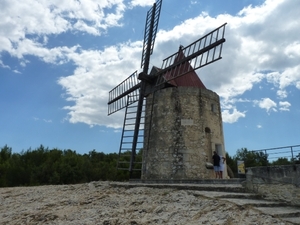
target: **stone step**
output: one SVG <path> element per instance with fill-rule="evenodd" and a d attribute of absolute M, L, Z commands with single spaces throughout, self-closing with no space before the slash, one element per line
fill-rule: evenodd
<path fill-rule="evenodd" d="M 285 206 L 283 207 L 275 207 L 277 208 L 271 207 L 254 207 L 264 213 L 269 214 L 273 216 L 277 216 L 283 218 L 296 217 L 300 219 L 300 208 L 294 207 Z M 300 220 L 299 221 L 300 223 Z"/>
<path fill-rule="evenodd" d="M 245 182 L 245 178 L 233 178 L 231 179 L 188 179 L 149 179 L 145 180 L 141 179 L 131 179 L 130 178 L 129 183 L 136 183 L 155 184 L 181 184 L 179 183 L 186 184 L 241 184 L 244 180 Z"/>
<path fill-rule="evenodd" d="M 286 203 L 271 201 L 264 200 L 262 199 L 250 199 L 244 198 L 246 199 L 236 198 L 222 198 L 220 199 L 225 200 L 234 203 L 238 205 L 246 206 L 263 207 L 267 207 L 271 208 L 278 207 L 282 207 L 286 206 Z"/>
<path fill-rule="evenodd" d="M 292 207 L 283 202 L 266 200 L 255 194 L 251 193 L 239 193 L 225 192 L 203 191 L 197 191 L 196 193 L 192 193 L 196 196 L 201 196 L 213 198 L 231 202 L 242 207 L 249 206 L 265 214 L 268 214 L 280 218 L 284 221 L 290 222 L 294 224 L 300 224 L 300 207 Z"/>
<path fill-rule="evenodd" d="M 299 225 L 300 223 L 300 217 L 286 217 L 282 219 L 286 220 L 284 221 L 290 222 L 294 224 L 298 224 Z"/>
<path fill-rule="evenodd" d="M 245 192 L 245 188 L 242 186 L 242 182 L 246 180 L 243 178 L 235 178 L 233 179 L 202 179 L 196 180 L 182 179 L 178 180 L 174 179 L 166 180 L 162 179 L 158 180 L 140 180 L 142 179 L 135 180 L 131 180 L 130 179 L 129 184 L 141 185 L 149 186 L 157 188 L 170 188 L 183 189 L 208 191 L 212 191 L 235 192 Z"/>
<path fill-rule="evenodd" d="M 163 183 L 161 179 L 157 182 L 137 182 L 137 181 L 126 183 L 121 182 L 110 184 L 114 186 L 119 186 L 127 188 L 140 187 L 163 188 L 170 188 L 182 190 L 190 190 L 193 195 L 197 196 L 201 196 L 218 199 L 225 201 L 231 202 L 242 207 L 249 206 L 265 214 L 280 218 L 285 221 L 295 224 L 300 224 L 300 207 L 294 207 L 290 206 L 283 202 L 277 201 L 271 201 L 263 199 L 258 195 L 254 193 L 250 193 L 246 192 L 245 188 L 241 184 L 242 180 L 240 179 L 234 181 L 211 179 L 213 180 L 206 180 L 196 181 L 185 183 L 177 181 Z"/>
<path fill-rule="evenodd" d="M 245 189 L 241 184 L 237 183 L 230 184 L 226 183 L 220 184 L 213 184 L 211 183 L 207 184 L 203 183 L 199 184 L 193 183 L 140 183 L 136 182 L 132 183 L 131 182 L 127 183 L 119 182 L 118 182 L 111 184 L 114 186 L 121 186 L 126 188 L 137 187 L 142 187 L 163 188 L 170 188 L 182 190 L 193 190 L 206 191 L 227 192 L 241 193 L 245 192 Z"/>
<path fill-rule="evenodd" d="M 215 191 L 211 191 L 210 189 L 207 191 L 200 191 L 193 195 L 201 195 L 206 197 L 210 197 L 226 199 L 261 199 L 261 196 L 258 195 L 253 193 L 242 192 L 229 192 Z"/>
<path fill-rule="evenodd" d="M 294 224 L 300 224 L 300 208 L 294 207 L 290 207 L 286 206 L 284 207 L 254 207 L 258 210 L 265 214 L 267 214 L 280 218 L 284 221 L 290 222 Z"/>

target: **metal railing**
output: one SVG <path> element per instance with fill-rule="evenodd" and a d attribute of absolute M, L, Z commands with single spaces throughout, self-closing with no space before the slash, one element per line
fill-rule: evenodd
<path fill-rule="evenodd" d="M 268 161 L 271 163 L 276 160 L 280 158 L 285 158 L 292 162 L 293 161 L 294 161 L 298 158 L 299 161 L 300 157 L 300 145 L 296 145 L 292 146 L 288 146 L 272 148 L 255 150 L 251 150 L 251 152 L 262 152 L 268 155 Z"/>

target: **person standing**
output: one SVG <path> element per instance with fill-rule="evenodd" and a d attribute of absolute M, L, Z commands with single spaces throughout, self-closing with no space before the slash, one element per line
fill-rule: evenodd
<path fill-rule="evenodd" d="M 214 168 L 216 179 L 220 178 L 220 172 L 219 174 L 220 164 L 220 157 L 215 150 L 213 153 L 213 156 L 212 156 Z"/>
<path fill-rule="evenodd" d="M 222 156 L 220 156 L 220 160 L 219 175 L 220 179 L 223 179 L 223 176 L 224 166 L 226 158 Z"/>

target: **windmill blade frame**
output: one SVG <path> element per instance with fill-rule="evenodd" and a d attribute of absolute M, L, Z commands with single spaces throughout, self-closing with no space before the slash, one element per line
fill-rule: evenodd
<path fill-rule="evenodd" d="M 143 47 L 141 63 L 141 68 L 144 68 L 143 72 L 147 73 L 149 65 L 150 55 L 152 55 L 156 36 L 159 21 L 161 8 L 162 4 L 162 0 L 160 0 L 155 3 L 154 4 L 152 8 L 147 12 L 145 28 L 144 37 Z"/>
<path fill-rule="evenodd" d="M 162 0 L 158 0 L 148 12 L 148 15 L 152 14 L 150 15 L 152 16 L 147 16 L 145 28 L 149 27 L 149 32 L 145 33 L 144 42 L 148 44 L 143 48 L 147 50 L 143 52 L 142 57 L 142 61 L 143 73 L 146 74 L 148 73 L 149 64 L 150 60 L 150 56 L 152 52 L 154 45 L 159 18 L 160 13 L 162 4 Z M 146 89 L 146 82 L 142 80 L 140 89 L 138 102 L 136 114 L 135 126 L 132 145 L 132 151 L 129 169 L 131 179 L 133 174 L 133 173 L 136 154 L 136 149 L 139 135 L 139 131 L 143 106 L 144 97 Z"/>
<path fill-rule="evenodd" d="M 131 101 L 131 104 L 135 102 L 144 95 L 144 88 L 140 89 L 142 85 L 136 71 L 109 92 L 108 109 L 108 115 L 110 115 L 126 107 L 127 107 L 127 95 L 135 96 L 133 101 Z M 145 28 L 143 47 L 141 63 L 141 68 L 143 68 L 143 74 L 147 74 L 150 60 L 150 56 L 153 52 L 154 44 L 157 31 L 160 14 L 162 4 L 162 0 L 158 0 L 153 6 L 147 13 Z M 139 91 L 141 96 L 139 98 Z"/>
<path fill-rule="evenodd" d="M 146 81 L 141 79 L 138 80 L 137 72 L 135 72 L 113 89 L 109 92 L 108 109 L 108 115 L 109 115 L 126 107 L 126 113 L 129 105 L 135 103 L 137 104 L 136 111 L 136 117 L 134 127 L 134 131 L 131 152 L 130 162 L 128 163 L 129 167 L 130 177 L 132 177 L 132 173 L 134 169 L 135 158 L 141 120 L 142 114 L 143 104 L 146 86 Z M 153 5 L 153 7 L 148 11 L 146 19 L 144 38 L 143 49 L 142 53 L 141 66 L 143 70 L 143 74 L 147 74 L 149 68 L 150 56 L 153 51 L 155 40 L 159 19 L 162 4 L 162 0 L 157 0 Z M 121 139 L 123 141 L 123 134 Z M 119 152 L 121 152 L 121 146 Z M 131 99 L 129 103 L 129 99 Z M 124 131 L 124 125 L 123 128 Z"/>
<path fill-rule="evenodd" d="M 108 115 L 110 115 L 128 106 L 127 99 L 127 95 L 132 95 L 132 100 L 130 104 L 129 105 L 137 101 L 138 101 L 140 84 L 140 80 L 138 79 L 138 75 L 136 70 L 134 73 L 133 73 L 126 79 L 114 88 L 109 92 L 108 109 Z"/>
<path fill-rule="evenodd" d="M 185 47 L 181 47 L 178 52 L 175 53 L 164 59 L 162 64 L 161 71 L 156 75 L 157 77 L 156 86 L 159 86 L 170 81 L 186 74 L 193 70 L 196 70 L 214 62 L 221 59 L 221 55 L 224 41 L 226 41 L 224 37 L 225 33 L 225 27 L 227 23 L 224 24 L 202 37 L 189 45 Z M 184 54 L 184 59 L 178 59 L 179 54 Z M 192 65 L 187 68 L 184 68 L 188 65 Z M 181 71 L 186 71 L 183 73 L 179 72 Z M 166 73 L 168 76 L 166 77 Z"/>

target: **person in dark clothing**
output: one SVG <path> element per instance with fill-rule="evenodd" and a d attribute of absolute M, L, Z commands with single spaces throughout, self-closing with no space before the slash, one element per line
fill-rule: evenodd
<path fill-rule="evenodd" d="M 220 171 L 219 173 L 220 165 L 220 157 L 217 153 L 216 151 L 212 152 L 214 153 L 212 157 L 213 161 L 214 168 L 216 179 L 219 178 L 220 178 Z"/>

